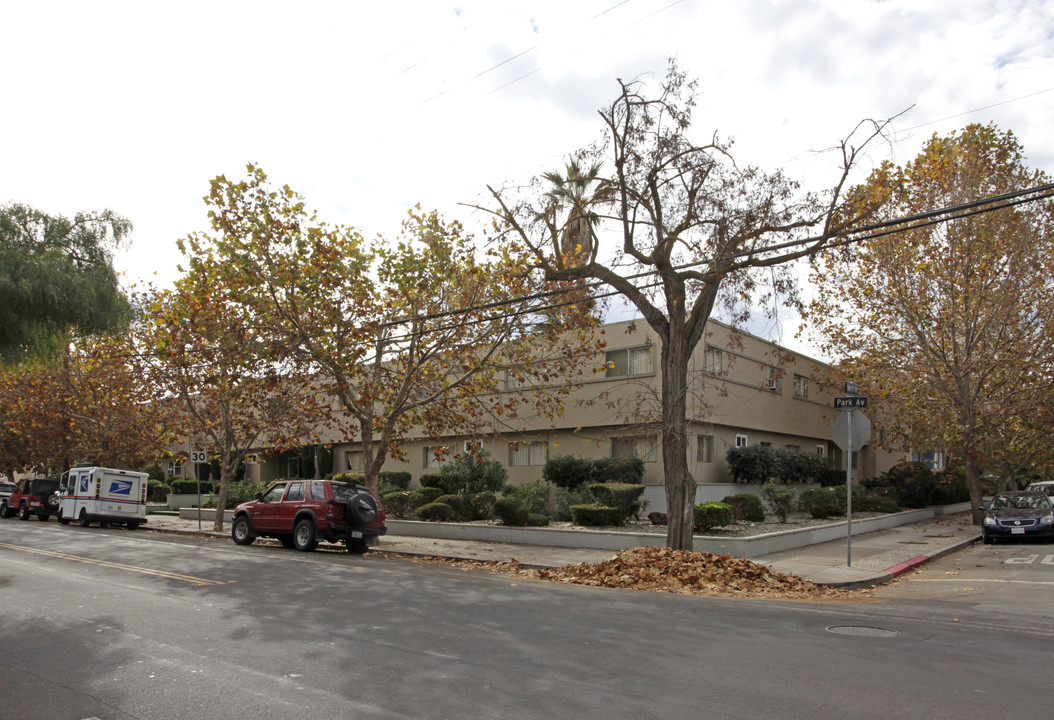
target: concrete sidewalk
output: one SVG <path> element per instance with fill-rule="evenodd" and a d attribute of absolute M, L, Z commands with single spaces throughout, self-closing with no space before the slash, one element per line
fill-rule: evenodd
<path fill-rule="evenodd" d="M 820 585 L 844 588 L 863 587 L 884 583 L 931 558 L 938 557 L 966 546 L 980 538 L 980 529 L 971 524 L 969 512 L 950 515 L 941 515 L 928 520 L 855 536 L 848 547 L 845 538 L 747 559 L 767 565 L 780 572 L 801 577 Z M 402 536 L 390 534 L 381 538 L 375 551 L 410 556 L 426 556 L 492 562 L 509 562 L 513 560 L 526 567 L 557 567 L 584 562 L 595 563 L 609 559 L 616 553 L 604 550 Z M 217 536 L 229 539 L 229 524 L 223 533 L 212 532 L 212 521 L 199 521 L 151 514 L 144 530 L 192 535 Z"/>

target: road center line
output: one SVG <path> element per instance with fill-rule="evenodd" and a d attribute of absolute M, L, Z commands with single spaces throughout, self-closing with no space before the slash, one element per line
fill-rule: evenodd
<path fill-rule="evenodd" d="M 62 559 L 75 561 L 100 566 L 183 581 L 200 586 L 213 585 L 224 585 L 228 582 L 206 579 L 172 572 L 140 567 L 107 561 L 82 557 L 56 551 L 51 551 L 0 542 L 0 547 Z"/>

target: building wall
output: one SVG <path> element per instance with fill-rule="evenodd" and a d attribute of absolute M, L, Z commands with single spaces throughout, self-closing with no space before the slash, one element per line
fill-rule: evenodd
<path fill-rule="evenodd" d="M 822 363 L 755 337 L 734 332 L 726 326 L 712 321 L 708 334 L 692 356 L 689 374 L 689 468 L 698 484 L 731 483 L 724 457 L 728 449 L 741 442 L 825 454 L 844 469 L 844 456 L 832 442 L 833 391 L 819 382 Z M 604 357 L 597 357 L 581 383 L 567 398 L 563 415 L 555 419 L 523 416 L 482 442 L 483 449 L 507 466 L 511 483 L 522 483 L 541 479 L 544 455 L 531 456 L 529 465 L 513 465 L 512 447 L 527 443 L 545 444 L 547 456 L 566 454 L 595 458 L 611 456 L 617 443 L 628 443 L 629 438 L 651 438 L 656 450 L 645 454 L 645 484 L 663 484 L 663 464 L 658 442 L 661 378 L 656 335 L 642 322 L 618 322 L 601 327 L 607 343 Z M 419 438 L 404 443 L 405 461 L 387 460 L 383 470 L 409 472 L 415 480 L 422 474 L 440 471 L 425 460 L 433 454 L 424 450 L 438 444 L 434 440 Z M 855 463 L 854 477 L 870 477 L 893 466 L 902 456 L 865 447 Z M 334 470 L 362 468 L 353 460 L 359 446 L 353 442 L 334 445 Z M 701 459 L 698 447 L 702 437 L 712 437 L 709 460 Z M 448 438 L 440 444 L 462 451 L 464 438 Z M 637 446 L 646 451 L 646 441 Z"/>

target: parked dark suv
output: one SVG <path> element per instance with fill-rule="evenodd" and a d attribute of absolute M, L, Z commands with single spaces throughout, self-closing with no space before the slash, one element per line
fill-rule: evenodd
<path fill-rule="evenodd" d="M 286 547 L 308 552 L 314 550 L 320 540 L 331 542 L 344 542 L 350 552 L 362 553 L 375 544 L 378 537 L 386 533 L 384 507 L 366 486 L 323 480 L 289 480 L 275 483 L 256 500 L 240 504 L 235 508 L 231 531 L 234 542 L 241 545 L 251 544 L 259 536 L 276 538 Z"/>
<path fill-rule="evenodd" d="M 0 517 L 8 518 L 17 512 L 20 520 L 27 520 L 35 514 L 39 520 L 45 521 L 53 514 L 57 513 L 59 506 L 58 490 L 60 481 L 56 479 L 36 478 L 19 481 L 16 485 L 16 489 L 5 499 L 0 501 Z"/>

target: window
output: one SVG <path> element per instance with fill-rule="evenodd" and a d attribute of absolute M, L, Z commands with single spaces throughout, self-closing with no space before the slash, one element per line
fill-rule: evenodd
<path fill-rule="evenodd" d="M 736 447 L 739 448 L 748 447 L 748 435 L 736 434 Z"/>
<path fill-rule="evenodd" d="M 608 351 L 605 356 L 607 366 L 606 377 L 610 378 L 649 375 L 654 373 L 653 352 L 652 347 L 641 347 Z"/>
<path fill-rule="evenodd" d="M 275 485 L 271 488 L 262 496 L 261 501 L 270 503 L 279 502 L 284 494 L 287 484 L 285 483 L 280 483 Z"/>
<path fill-rule="evenodd" d="M 325 485 L 326 485 L 325 481 L 317 480 L 311 482 L 311 494 L 313 499 L 320 500 L 326 499 Z"/>
<path fill-rule="evenodd" d="M 772 443 L 769 441 L 762 441 L 758 444 L 763 447 L 771 447 Z"/>
<path fill-rule="evenodd" d="M 182 464 L 178 462 L 172 461 L 168 461 L 167 474 L 170 477 L 182 477 Z"/>
<path fill-rule="evenodd" d="M 295 482 L 290 484 L 288 492 L 286 496 L 286 501 L 303 501 L 305 497 L 304 490 L 304 482 Z"/>
<path fill-rule="evenodd" d="M 794 398 L 808 399 L 809 395 L 809 380 L 807 377 L 795 374 L 794 377 Z"/>
<path fill-rule="evenodd" d="M 697 439 L 698 440 L 697 449 L 697 461 L 703 463 L 709 463 L 713 462 L 713 436 L 709 435 L 699 435 Z"/>
<path fill-rule="evenodd" d="M 817 444 L 816 447 L 816 454 L 821 457 L 826 457 L 826 446 Z"/>
<path fill-rule="evenodd" d="M 346 453 L 346 458 L 347 470 L 361 472 L 363 468 L 363 455 L 361 451 L 350 451 Z"/>
<path fill-rule="evenodd" d="M 424 468 L 440 468 L 447 460 L 450 450 L 448 446 L 428 446 L 424 448 Z"/>
<path fill-rule="evenodd" d="M 769 370 L 768 385 L 768 389 L 773 392 L 780 393 L 782 390 L 782 375 L 780 370 L 774 367 L 770 367 Z"/>
<path fill-rule="evenodd" d="M 545 465 L 548 458 L 548 445 L 543 442 L 522 442 L 517 444 L 513 443 L 509 443 L 509 465 L 514 467 L 521 466 L 536 466 Z"/>
<path fill-rule="evenodd" d="M 725 352 L 719 348 L 707 347 L 704 354 L 705 366 L 705 371 L 710 374 L 714 375 L 718 375 L 723 373 L 725 369 Z"/>
<path fill-rule="evenodd" d="M 785 448 L 788 452 L 795 453 L 800 453 L 801 449 L 799 445 L 786 445 Z"/>
<path fill-rule="evenodd" d="M 658 443 L 656 437 L 652 436 L 644 437 L 624 437 L 612 438 L 611 457 L 634 457 L 639 458 L 644 462 L 657 462 L 657 454 Z"/>

